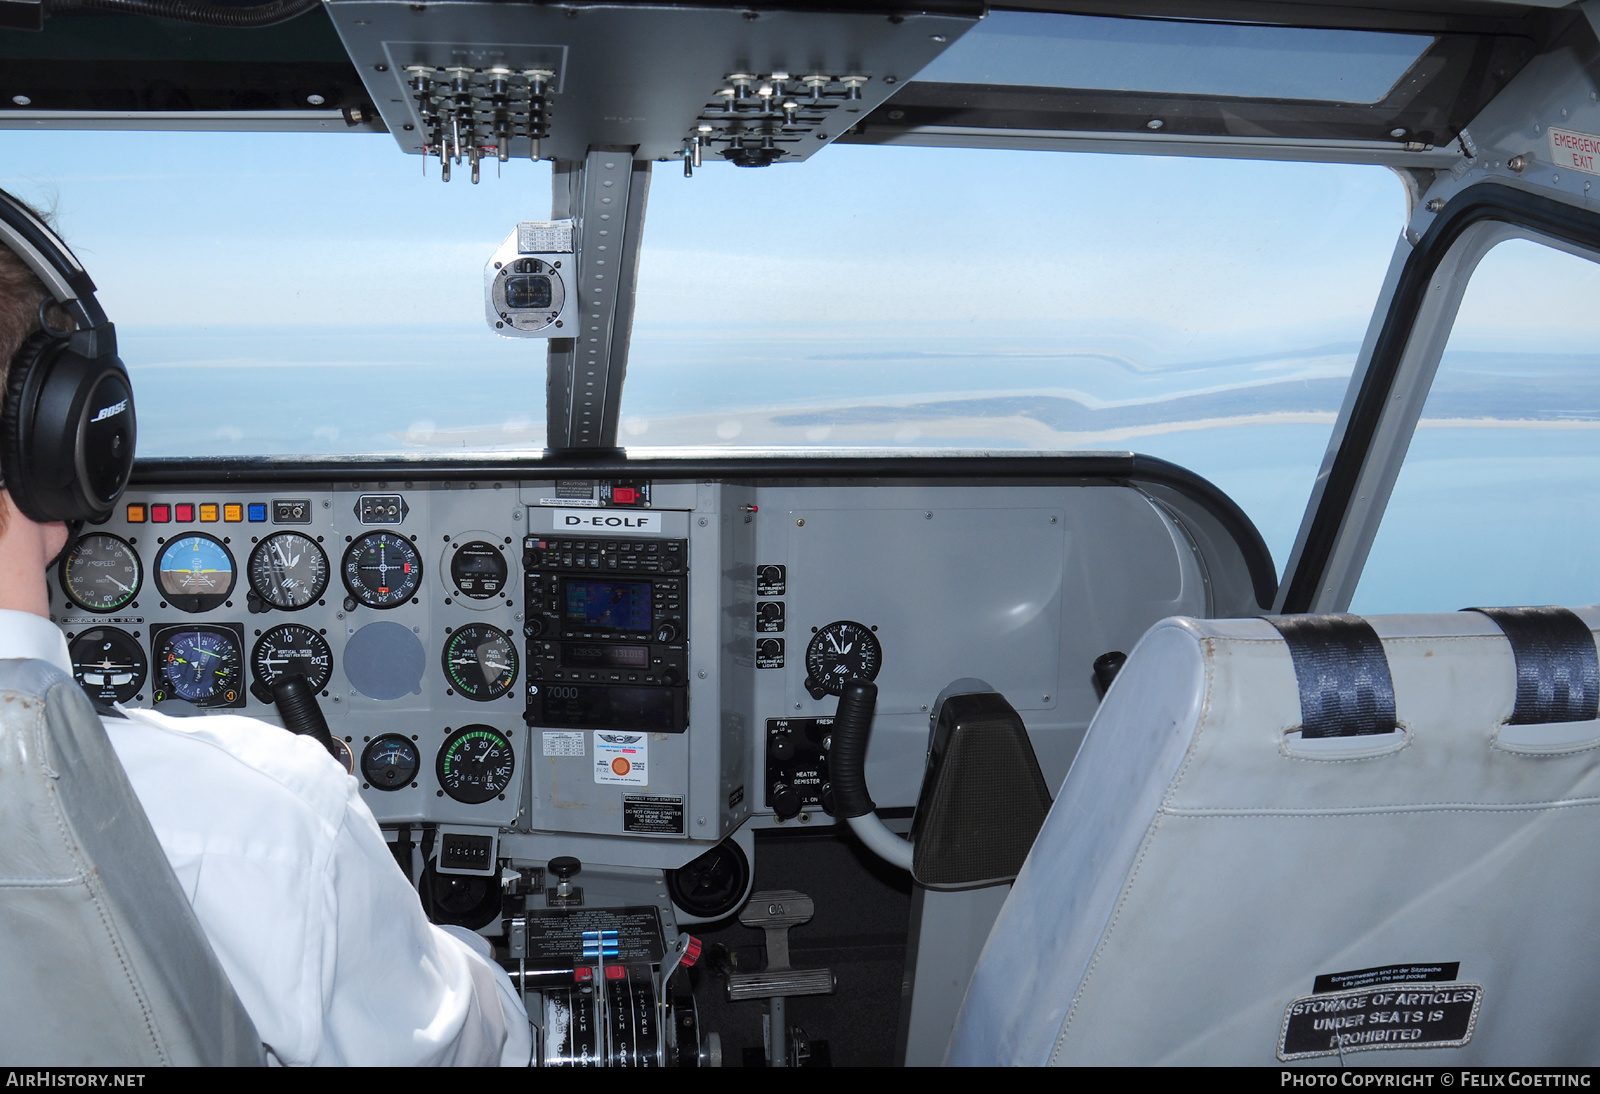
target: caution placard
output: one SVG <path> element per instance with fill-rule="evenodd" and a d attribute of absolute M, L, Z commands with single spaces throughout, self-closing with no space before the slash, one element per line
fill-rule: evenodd
<path fill-rule="evenodd" d="M 1483 993 L 1482 985 L 1455 983 L 1419 988 L 1406 987 L 1341 991 L 1296 998 L 1286 1008 L 1277 1054 L 1283 1061 L 1377 1049 L 1430 1048 L 1466 1045 L 1472 1037 Z"/>

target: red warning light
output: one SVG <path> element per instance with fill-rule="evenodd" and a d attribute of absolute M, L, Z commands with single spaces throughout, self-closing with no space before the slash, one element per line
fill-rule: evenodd
<path fill-rule="evenodd" d="M 612 494 L 612 499 L 615 504 L 619 504 L 630 505 L 635 503 L 637 499 L 637 492 L 634 487 L 614 487 Z"/>

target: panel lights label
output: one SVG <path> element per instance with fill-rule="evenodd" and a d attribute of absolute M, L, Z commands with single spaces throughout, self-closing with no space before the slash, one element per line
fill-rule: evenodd
<path fill-rule="evenodd" d="M 610 731 L 593 731 L 594 778 L 597 784 L 617 784 L 648 785 L 648 734 Z"/>
<path fill-rule="evenodd" d="M 661 535 L 663 531 L 661 514 L 656 512 L 569 509 L 562 508 L 552 511 L 553 532 Z"/>

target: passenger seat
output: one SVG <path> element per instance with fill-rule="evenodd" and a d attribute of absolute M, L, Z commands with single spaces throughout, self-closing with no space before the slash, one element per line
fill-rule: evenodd
<path fill-rule="evenodd" d="M 1600 1061 L 1600 674 L 1594 638 L 1600 607 L 1483 610 L 1363 619 L 1349 615 L 1233 620 L 1166 619 L 1143 637 L 1109 691 L 989 938 L 957 1022 L 947 1059 L 950 1064 L 1593 1065 Z"/>

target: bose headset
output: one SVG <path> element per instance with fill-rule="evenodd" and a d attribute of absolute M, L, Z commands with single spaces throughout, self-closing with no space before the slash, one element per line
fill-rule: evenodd
<path fill-rule="evenodd" d="M 28 337 L 11 362 L 0 414 L 0 482 L 21 512 L 38 523 L 100 521 L 109 517 L 133 469 L 136 429 L 131 381 L 117 353 L 114 329 L 94 296 L 95 286 L 86 271 L 61 241 L 38 217 L 4 191 L 0 191 L 0 239 L 39 277 L 55 301 L 77 324 L 71 332 L 51 330 L 47 319 L 48 299 L 40 306 L 40 330 Z"/>

